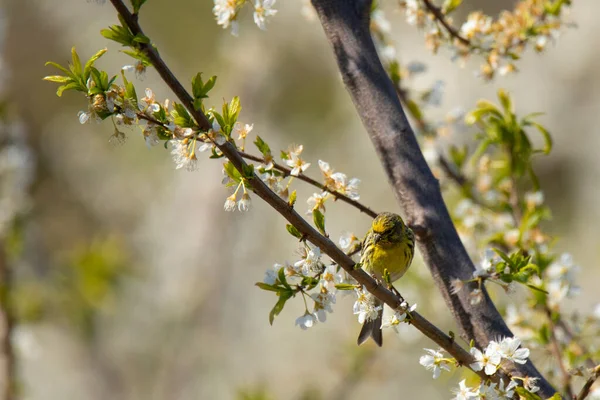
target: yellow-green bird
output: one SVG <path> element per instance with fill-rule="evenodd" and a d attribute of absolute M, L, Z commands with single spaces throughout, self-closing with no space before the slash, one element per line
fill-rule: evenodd
<path fill-rule="evenodd" d="M 412 261 L 414 253 L 414 232 L 406 226 L 400 216 L 392 213 L 385 212 L 378 215 L 374 220 L 362 243 L 361 260 L 362 268 L 383 283 L 384 272 L 387 268 L 392 283 L 402 277 L 409 267 Z M 382 309 L 375 320 L 365 320 L 357 341 L 359 346 L 371 336 L 378 346 L 382 346 L 382 333 L 381 329 L 382 319 Z"/>

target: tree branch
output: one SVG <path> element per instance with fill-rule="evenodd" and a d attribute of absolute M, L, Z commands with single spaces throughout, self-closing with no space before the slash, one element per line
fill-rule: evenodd
<path fill-rule="evenodd" d="M 583 400 L 589 395 L 590 391 L 591 388 L 594 383 L 600 376 L 600 365 L 596 365 L 592 370 L 592 375 L 586 382 L 579 393 L 576 398 L 578 400 Z"/>
<path fill-rule="evenodd" d="M 451 37 L 455 38 L 463 44 L 469 46 L 473 46 L 471 42 L 467 39 L 460 35 L 459 31 L 457 29 L 450 25 L 445 16 L 440 8 L 435 5 L 429 0 L 422 0 L 427 9 L 431 12 L 437 21 L 442 24 Z"/>
<path fill-rule="evenodd" d="M 387 289 L 386 285 L 378 283 L 367 273 L 361 269 L 355 269 L 355 262 L 340 249 L 327 237 L 322 235 L 305 220 L 285 201 L 278 196 L 260 179 L 255 174 L 251 179 L 252 191 L 280 214 L 290 223 L 298 229 L 306 239 L 318 247 L 368 291 L 396 311 L 402 304 L 401 298 Z M 197 122 L 201 129 L 209 130 L 211 126 L 206 116 L 199 110 L 194 108 L 192 98 L 180 82 L 176 78 L 151 44 L 139 43 L 140 47 L 146 54 L 154 67 L 165 82 L 171 89 Z M 415 311 L 411 312 L 410 323 L 454 357 L 461 364 L 470 368 L 469 364 L 473 362 L 473 357 L 451 338 Z M 133 34 L 143 34 L 136 17 L 128 9 L 121 0 L 110 0 Z M 222 144 L 216 144 L 221 152 L 225 155 L 239 172 L 243 174 L 247 164 L 234 146 L 229 141 Z M 476 374 L 485 380 L 499 381 L 496 376 L 487 376 L 483 371 L 476 372 Z"/>
<path fill-rule="evenodd" d="M 441 195 L 439 184 L 428 167 L 400 103 L 394 87 L 379 59 L 369 31 L 370 0 L 312 0 L 325 32 L 327 38 L 332 46 L 344 83 L 371 139 L 409 223 L 423 228 L 418 241 L 420 251 L 433 276 L 434 280 L 459 326 L 462 337 L 467 341 L 474 339 L 476 344 L 482 348 L 498 337 L 513 336 L 484 289 L 484 300 L 479 304 L 471 306 L 467 290 L 462 291 L 455 295 L 450 292 L 452 279 L 469 280 L 472 276 L 474 266 L 460 240 Z M 513 375 L 539 378 L 541 395 L 548 398 L 556 392 L 530 361 L 523 365 L 511 365 L 509 371 Z"/>
<path fill-rule="evenodd" d="M 357 201 L 335 190 L 329 188 L 323 184 L 309 177 L 302 173 L 300 173 L 296 178 L 333 195 L 336 200 L 340 200 L 356 208 L 360 211 L 373 218 L 377 217 L 377 213 L 368 207 Z M 285 177 L 291 176 L 291 169 L 280 164 L 273 162 L 273 167 L 277 170 L 283 173 Z M 253 155 L 247 153 L 242 151 L 237 151 L 241 156 L 246 159 L 258 162 L 264 162 L 263 158 Z"/>

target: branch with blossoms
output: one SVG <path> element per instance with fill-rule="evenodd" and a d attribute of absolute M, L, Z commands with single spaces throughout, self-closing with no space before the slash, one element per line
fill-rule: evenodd
<path fill-rule="evenodd" d="M 72 50 L 72 64 L 67 68 L 55 63 L 49 63 L 67 75 L 46 77 L 46 80 L 61 83 L 58 94 L 68 90 L 83 92 L 89 99 L 89 111 L 80 113 L 80 121 L 111 118 L 115 129 L 114 137 L 119 138 L 123 135 L 118 126 L 147 122 L 143 132 L 147 144 L 152 145 L 162 140 L 171 144 L 177 168 L 194 168 L 199 151 L 210 151 L 212 158 L 224 158 L 228 160 L 224 165 L 227 186 L 236 186 L 234 194 L 242 190 L 242 197 L 237 207 L 245 211 L 249 205 L 249 192 L 253 192 L 281 214 L 288 222 L 287 231 L 301 241 L 301 260 L 290 267 L 280 267 L 259 286 L 278 294 L 279 300 L 271 312 L 271 320 L 280 312 L 288 299 L 299 293 L 306 301 L 309 290 L 319 287 L 319 294 L 310 297 L 315 301 L 315 308 L 308 318 L 300 318 L 298 324 L 307 327 L 315 321 L 313 315 L 325 316 L 334 290 L 355 290 L 358 294 L 355 311 L 363 320 L 375 311 L 371 299 L 373 295 L 396 311 L 386 322 L 387 327 L 407 321 L 453 356 L 452 363 L 469 367 L 483 379 L 499 383 L 501 375 L 489 376 L 475 366 L 477 361 L 450 336 L 444 333 L 420 315 L 402 299 L 362 270 L 355 268 L 355 262 L 329 239 L 325 227 L 325 219 L 318 201 L 312 211 L 316 230 L 294 210 L 295 196 L 293 191 L 286 201 L 256 174 L 275 169 L 265 165 L 256 166 L 245 162 L 239 147 L 232 138 L 241 106 L 237 98 L 223 105 L 222 112 L 205 108 L 204 101 L 214 84 L 214 78 L 204 82 L 199 74 L 193 79 L 191 95 L 177 80 L 139 26 L 137 14 L 131 13 L 121 0 L 110 0 L 118 12 L 121 23 L 103 31 L 104 36 L 130 48 L 127 54 L 154 67 L 159 74 L 176 95 L 181 103 L 169 102 L 157 103 L 150 91 L 138 102 L 134 85 L 126 78 L 125 71 L 120 72 L 124 85 L 116 85 L 116 76 L 109 79 L 108 73 L 96 69 L 95 62 L 104 54 L 104 50 L 94 55 L 83 66 L 76 51 Z M 352 199 L 357 181 L 348 180 L 341 174 L 336 175 L 326 163 L 320 163 L 325 177 L 324 187 L 330 188 L 331 195 L 342 194 Z M 289 176 L 300 175 L 309 165 L 300 158 L 301 147 L 296 146 L 281 155 L 291 169 Z M 334 275 L 339 273 L 338 266 L 354 280 L 336 284 Z M 265 143 L 257 139 L 256 145 L 263 154 L 263 161 L 268 161 L 267 155 L 271 151 Z M 325 269 L 320 259 L 321 251 L 329 256 L 336 266 Z M 225 206 L 232 210 L 233 199 L 227 199 Z M 344 194 L 340 189 L 340 181 L 344 184 Z M 293 283 L 289 276 L 301 279 Z M 356 238 L 352 238 L 349 243 L 356 242 Z M 330 185 L 335 185 L 335 192 Z"/>
<path fill-rule="evenodd" d="M 462 0 L 445 1 L 442 6 L 438 6 L 431 0 L 404 0 L 399 3 L 405 12 L 407 22 L 425 31 L 425 39 L 426 47 L 436 54 L 441 47 L 446 47 L 451 52 L 453 60 L 460 60 L 462 66 L 472 54 L 479 54 L 485 59 L 480 68 L 479 75 L 486 80 L 492 79 L 497 73 L 504 75 L 517 71 L 515 61 L 521 57 L 528 45 L 532 44 L 536 52 L 543 52 L 549 42 L 557 38 L 563 26 L 570 26 L 563 19 L 571 2 L 570 0 L 520 0 L 512 11 L 503 11 L 498 18 L 494 19 L 480 11 L 471 12 L 460 28 L 455 28 L 451 15 L 461 4 Z"/>
<path fill-rule="evenodd" d="M 533 127 L 544 136 L 545 148 L 533 152 L 549 153 L 552 143 L 546 129 L 531 119 L 535 115 L 525 116 L 517 126 L 510 98 L 500 90 L 499 94 L 501 108 L 487 102 L 480 102 L 477 109 L 467 116 L 467 123 L 475 124 L 483 131 L 505 132 L 504 137 L 480 135 L 481 146 L 471 158 L 465 149 L 450 148 L 451 159 L 447 158 L 436 149 L 432 151 L 434 157 L 427 158 L 430 165 L 441 170 L 436 176 L 449 179 L 457 185 L 464 198 L 456 212 L 461 235 L 472 251 L 481 245 L 492 245 L 496 250 L 487 249 L 480 266 L 469 280 L 454 280 L 453 293 L 461 291 L 467 282 L 477 282 L 477 288 L 470 291 L 474 304 L 481 301 L 481 288 L 485 282 L 491 282 L 510 292 L 515 292 L 514 283 L 522 283 L 532 289 L 532 306 L 546 322 L 547 332 L 541 343 L 557 362 L 562 391 L 570 398 L 574 398 L 571 382 L 574 375 L 586 376 L 582 364 L 595 371 L 596 365 L 587 347 L 565 320 L 558 307 L 566 298 L 577 294 L 578 289 L 573 282 L 573 273 L 577 269 L 569 255 L 556 256 L 549 251 L 550 237 L 541 230 L 539 224 L 550 215 L 537 179 L 529 163 L 532 153 L 530 143 L 522 128 Z M 405 73 L 393 55 L 382 15 L 378 14 L 371 28 L 390 75 L 400 99 L 423 136 L 426 149 L 431 148 L 438 136 L 435 125 L 426 121 L 418 99 L 412 99 L 408 89 L 400 85 L 403 79 L 423 70 L 410 66 Z M 534 314 L 530 311 L 522 318 L 515 307 L 509 307 L 509 320 L 512 326 L 530 340 L 535 324 L 531 322 Z M 440 19 L 440 10 L 427 1 L 422 1 Z M 490 144 L 501 145 L 502 152 L 488 151 Z M 534 190 L 523 194 L 518 188 L 529 186 Z M 471 243 L 472 237 L 484 237 L 480 244 Z M 594 371 L 582 390 L 595 380 Z M 491 163 L 508 166 L 508 168 L 490 168 Z M 523 173 L 530 176 L 529 183 L 523 180 Z M 515 131 L 513 138 L 506 133 Z M 585 327 L 578 327 L 575 331 L 582 331 Z M 478 163 L 478 168 L 468 168 Z M 477 197 L 480 192 L 484 198 Z M 376 9 L 372 14 L 381 12 Z"/>
<path fill-rule="evenodd" d="M 206 107 L 204 102 L 215 83 L 214 77 L 204 82 L 200 73 L 192 81 L 191 93 L 174 77 L 138 24 L 138 13 L 144 0 L 132 0 L 133 14 L 120 0 L 110 0 L 118 11 L 121 23 L 103 31 L 104 36 L 129 48 L 126 53 L 139 61 L 134 68 L 138 73 L 153 65 L 181 103 L 158 103 L 150 90 L 139 102 L 133 85 L 121 71 L 123 86 L 93 65 L 103 52 L 97 53 L 83 67 L 75 50 L 70 68 L 54 65 L 67 75 L 47 78 L 62 84 L 58 91 L 73 90 L 85 93 L 89 100 L 89 111 L 80 113 L 80 121 L 111 118 L 115 131 L 113 138 L 120 142 L 124 136 L 118 126 L 146 123 L 143 134 L 149 146 L 162 142 L 171 146 L 177 168 L 195 169 L 199 152 L 209 152 L 211 158 L 224 159 L 225 184 L 235 189 L 224 205 L 226 210 L 250 208 L 250 193 L 256 194 L 288 220 L 287 231 L 300 241 L 300 259 L 294 263 L 277 264 L 257 286 L 276 294 L 278 299 L 269 316 L 272 323 L 288 300 L 297 296 L 304 300 L 305 312 L 295 323 L 305 329 L 326 319 L 338 291 L 354 291 L 358 297 L 353 310 L 361 323 L 380 312 L 373 296 L 392 307 L 395 313 L 384 321 L 383 327 L 393 327 L 407 321 L 451 354 L 451 358 L 432 348 L 419 361 L 436 376 L 454 366 L 462 365 L 477 373 L 481 380 L 479 388 L 469 388 L 462 380 L 455 398 L 521 397 L 536 399 L 542 396 L 559 396 L 528 359 L 530 353 L 507 327 L 488 296 L 485 283 L 496 283 L 508 291 L 517 282 L 529 287 L 549 309 L 548 338 L 556 352 L 565 351 L 558 341 L 557 329 L 567 324 L 555 316 L 552 306 L 552 284 L 536 280 L 549 270 L 554 258 L 541 251 L 528 253 L 526 243 L 546 240 L 538 225 L 547 216 L 538 192 L 522 194 L 518 186 L 526 177 L 536 190 L 539 186 L 531 164 L 533 155 L 550 152 L 550 135 L 530 115 L 517 120 L 509 95 L 499 91 L 500 108 L 489 102 L 481 102 L 467 117 L 467 123 L 480 128 L 479 147 L 470 153 L 466 150 L 452 151 L 450 159 L 440 158 L 441 167 L 461 188 L 468 200 L 474 201 L 473 186 L 486 194 L 476 207 L 463 209 L 500 215 L 503 229 L 511 223 L 515 227 L 506 232 L 499 228 L 487 241 L 495 247 L 494 253 L 488 252 L 480 268 L 475 269 L 455 230 L 435 179 L 421 154 L 398 97 L 424 129 L 427 125 L 391 70 L 391 82 L 380 63 L 369 30 L 370 1 L 313 0 L 328 39 L 333 46 L 343 78 L 375 146 L 410 224 L 417 234 L 421 251 L 461 330 L 461 336 L 470 344 L 468 352 L 455 342 L 453 335 L 446 335 L 418 314 L 415 309 L 361 270 L 351 258 L 361 247 L 354 235 L 342 238 L 339 249 L 329 238 L 325 222 L 325 203 L 331 199 L 339 199 L 372 216 L 376 213 L 358 202 L 357 181 L 333 170 L 325 161 L 318 162 L 324 178 L 323 184 L 305 175 L 310 165 L 302 157 L 303 146 L 292 146 L 280 154 L 282 164 L 276 163 L 269 145 L 259 136 L 254 143 L 262 156 L 246 153 L 246 138 L 254 126 L 238 122 L 241 105 L 238 97 L 224 104 L 221 111 Z M 219 24 L 236 32 L 237 19 L 247 0 L 217 1 L 213 10 Z M 314 228 L 295 211 L 297 196 L 290 186 L 295 178 L 320 189 L 308 200 Z M 255 24 L 265 30 L 266 18 L 275 14 L 273 0 L 253 3 Z M 534 149 L 527 134 L 530 128 L 538 130 L 546 141 L 543 149 Z M 423 100 L 436 102 L 436 87 L 423 95 Z M 502 175 L 493 174 L 492 161 L 503 166 Z M 452 26 L 438 15 L 438 22 L 448 29 Z M 500 195 L 492 195 L 491 187 L 500 187 Z M 332 258 L 330 263 L 322 261 L 322 252 Z M 568 293 L 563 284 L 558 283 L 559 293 Z M 572 392 L 566 381 L 563 389 L 569 396 Z M 559 12 L 564 2 L 556 2 Z"/>

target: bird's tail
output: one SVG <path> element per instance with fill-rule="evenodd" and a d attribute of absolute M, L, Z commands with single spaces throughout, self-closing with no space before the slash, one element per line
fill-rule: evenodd
<path fill-rule="evenodd" d="M 371 337 L 378 346 L 381 347 L 383 342 L 381 325 L 382 323 L 382 311 L 380 311 L 376 319 L 368 321 L 365 321 L 360 332 L 357 340 L 357 344 L 360 345 Z"/>

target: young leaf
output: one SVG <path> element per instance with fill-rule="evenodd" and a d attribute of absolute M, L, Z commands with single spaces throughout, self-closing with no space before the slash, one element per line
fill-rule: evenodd
<path fill-rule="evenodd" d="M 316 210 L 313 210 L 313 220 L 315 224 L 315 225 L 318 229 L 323 235 L 326 235 L 325 226 L 325 218 L 323 214 L 318 209 L 314 209 Z"/>
<path fill-rule="evenodd" d="M 299 230 L 294 226 L 290 224 L 287 224 L 286 227 L 287 231 L 293 236 L 299 239 L 302 239 L 303 236 Z"/>
<path fill-rule="evenodd" d="M 269 314 L 269 322 L 272 326 L 275 316 L 279 315 L 280 313 L 283 309 L 287 300 L 291 297 L 292 293 L 287 291 L 281 293 L 279 299 Z"/>
<path fill-rule="evenodd" d="M 271 152 L 270 148 L 266 142 L 259 136 L 257 135 L 256 139 L 254 143 L 260 152 L 265 156 L 270 154 Z"/>
<path fill-rule="evenodd" d="M 297 195 L 296 190 L 293 190 L 293 191 L 290 195 L 289 199 L 288 204 L 290 207 L 294 207 L 295 203 L 297 199 Z"/>
<path fill-rule="evenodd" d="M 267 291 L 278 292 L 281 290 L 274 285 L 270 285 L 263 282 L 258 282 L 254 285 L 262 289 Z"/>

